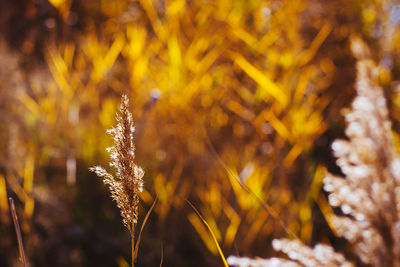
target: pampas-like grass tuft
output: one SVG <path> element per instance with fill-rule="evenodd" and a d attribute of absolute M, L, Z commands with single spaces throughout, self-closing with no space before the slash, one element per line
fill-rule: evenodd
<path fill-rule="evenodd" d="M 334 216 L 331 220 L 338 234 L 348 240 L 353 246 L 355 252 L 364 263 L 374 266 L 400 266 L 400 159 L 395 150 L 385 97 L 382 89 L 378 84 L 379 69 L 370 58 L 368 48 L 360 39 L 354 39 L 352 43 L 353 53 L 358 60 L 357 65 L 357 80 L 356 85 L 357 95 L 352 104 L 352 109 L 344 116 L 348 124 L 346 130 L 347 140 L 337 140 L 331 145 L 338 164 L 345 176 L 345 179 L 328 174 L 324 181 L 324 188 L 329 194 L 329 204 L 334 207 L 340 207 L 345 216 Z M 235 266 L 245 267 L 278 266 L 353 266 L 341 254 L 337 253 L 328 245 L 318 244 L 312 249 L 297 240 L 282 239 L 273 241 L 273 246 L 275 250 L 283 252 L 289 256 L 288 260 L 279 258 L 265 259 L 251 259 L 232 256 L 228 258 L 228 264 Z"/>
<path fill-rule="evenodd" d="M 135 148 L 133 140 L 133 136 L 135 131 L 132 115 L 129 111 L 129 102 L 127 96 L 123 95 L 119 110 L 119 114 L 116 117 L 117 123 L 116 127 L 106 131 L 114 138 L 114 145 L 106 150 L 110 153 L 110 166 L 115 167 L 117 171 L 116 178 L 110 174 L 104 168 L 97 166 L 89 169 L 94 172 L 103 179 L 104 183 L 109 186 L 112 198 L 116 201 L 117 205 L 120 209 L 124 224 L 131 234 L 132 248 L 132 267 L 134 264 L 134 238 L 135 228 L 138 218 L 139 192 L 143 191 L 143 182 L 142 178 L 144 174 L 143 170 L 135 164 Z"/>

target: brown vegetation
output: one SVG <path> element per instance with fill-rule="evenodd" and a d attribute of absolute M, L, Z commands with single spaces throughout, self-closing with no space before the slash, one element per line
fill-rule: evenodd
<path fill-rule="evenodd" d="M 137 264 L 141 266 L 159 265 L 161 256 L 167 266 L 215 266 L 221 263 L 219 254 L 266 258 L 276 256 L 271 244 L 273 239 L 297 237 L 305 245 L 327 244 L 355 265 L 362 265 L 358 241 L 339 238 L 334 218 L 343 211 L 328 204 L 328 192 L 323 189 L 327 169 L 334 177 L 345 176 L 335 163 L 330 146 L 335 138 L 344 138 L 344 123 L 340 114 L 356 95 L 353 84 L 357 78 L 356 61 L 363 62 L 365 69 L 374 68 L 369 86 L 381 87 L 387 103 L 388 120 L 392 122 L 393 147 L 387 153 L 399 149 L 400 93 L 395 81 L 399 80 L 400 8 L 397 0 L 298 0 L 214 0 L 114 0 L 21 0 L 17 1 L 0 1 L 0 184 L 0 232 L 5 235 L 0 239 L 0 266 L 14 266 L 18 260 L 18 247 L 9 211 L 8 196 L 15 200 L 28 266 L 126 266 L 131 253 L 130 239 L 120 221 L 120 211 L 110 199 L 101 180 L 88 170 L 89 166 L 109 164 L 106 148 L 112 146 L 112 140 L 103 130 L 113 127 L 122 94 L 134 101 L 129 110 L 135 119 L 135 159 L 145 171 L 143 191 L 137 194 L 141 184 L 121 177 L 135 177 L 134 159 L 121 151 L 119 162 L 130 170 L 113 177 L 98 169 L 112 187 L 119 184 L 121 193 L 113 195 L 121 207 L 128 229 L 147 220 Z M 370 49 L 369 55 L 351 56 L 349 42 L 355 35 L 360 36 Z M 136 216 L 150 209 L 156 195 L 158 199 L 151 216 Z M 378 254 L 389 255 L 390 242 L 384 244 Z M 119 149 L 134 149 L 128 143 Z M 342 201 L 340 193 L 333 192 L 338 201 Z M 185 201 L 193 204 L 201 218 Z M 393 218 L 388 216 L 385 224 L 389 226 Z M 390 232 L 386 226 L 377 233 Z"/>

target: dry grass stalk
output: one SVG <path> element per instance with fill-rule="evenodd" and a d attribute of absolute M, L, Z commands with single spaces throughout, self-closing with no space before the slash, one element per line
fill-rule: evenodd
<path fill-rule="evenodd" d="M 24 267 L 26 266 L 26 259 L 24 249 L 20 227 L 19 222 L 16 211 L 13 198 L 9 197 L 10 210 L 12 217 L 16 234 L 19 247 L 20 259 L 22 262 Z"/>
<path fill-rule="evenodd" d="M 275 250 L 284 252 L 291 259 L 289 260 L 279 258 L 261 259 L 255 259 L 243 258 L 232 256 L 228 257 L 228 263 L 233 266 L 246 267 L 272 267 L 276 266 L 289 267 L 314 266 L 325 266 L 334 267 L 338 266 L 345 267 L 349 267 L 353 265 L 347 261 L 342 254 L 334 252 L 333 248 L 327 245 L 320 244 L 316 245 L 313 249 L 296 240 L 281 239 L 273 241 L 273 246 Z"/>
<path fill-rule="evenodd" d="M 396 152 L 391 133 L 391 125 L 382 88 L 377 83 L 379 72 L 373 61 L 368 58 L 369 50 L 359 41 L 353 41 L 353 52 L 359 59 L 357 66 L 357 98 L 353 101 L 352 110 L 345 117 L 348 124 L 346 134 L 351 141 L 339 140 L 335 141 L 332 146 L 338 164 L 345 175 L 346 179 L 329 175 L 324 179 L 324 189 L 330 193 L 329 199 L 330 205 L 341 207 L 343 213 L 349 216 L 335 218 L 333 222 L 339 234 L 347 239 L 354 245 L 356 252 L 363 262 L 376 266 L 400 266 L 400 222 L 399 218 L 400 206 L 400 159 Z"/>
<path fill-rule="evenodd" d="M 377 83 L 379 71 L 376 65 L 369 57 L 369 51 L 363 42 L 354 38 L 352 45 L 353 53 L 357 58 L 357 97 L 353 100 L 352 109 L 345 116 L 347 123 L 346 134 L 349 140 L 337 140 L 331 145 L 337 160 L 337 164 L 345 175 L 345 179 L 328 174 L 324 181 L 324 189 L 330 193 L 329 202 L 331 206 L 340 207 L 345 215 L 332 218 L 333 223 L 339 235 L 347 239 L 354 247 L 356 253 L 364 263 L 374 266 L 400 266 L 400 222 L 399 218 L 400 208 L 400 159 L 396 152 L 391 133 L 391 126 L 383 90 Z M 296 240 L 292 241 L 284 239 L 273 241 L 273 248 L 287 254 L 291 261 L 276 258 L 270 259 L 259 259 L 253 260 L 246 258 L 229 257 L 228 261 L 231 265 L 244 267 L 245 266 L 352 266 L 342 255 L 335 252 L 332 247 L 325 245 L 317 245 L 313 250 Z"/>
<path fill-rule="evenodd" d="M 127 96 L 123 95 L 119 111 L 116 117 L 117 122 L 117 126 L 107 131 L 114 139 L 114 145 L 106 150 L 110 153 L 111 162 L 109 164 L 117 169 L 116 178 L 110 174 L 104 168 L 97 166 L 89 169 L 96 173 L 99 177 L 103 178 L 104 183 L 109 186 L 112 197 L 116 202 L 121 211 L 123 222 L 131 234 L 132 250 L 132 266 L 134 266 L 134 246 L 134 237 L 135 227 L 138 217 L 139 194 L 143 189 L 143 182 L 142 178 L 144 174 L 143 170 L 135 164 L 135 148 L 133 140 L 133 135 L 135 131 L 132 115 L 129 111 L 129 102 Z"/>

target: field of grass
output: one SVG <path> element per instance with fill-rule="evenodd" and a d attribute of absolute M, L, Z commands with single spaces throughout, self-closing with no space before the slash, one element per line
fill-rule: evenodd
<path fill-rule="evenodd" d="M 22 266 L 19 232 L 22 239 L 26 266 L 227 266 L 335 266 L 400 266 L 399 211 L 400 201 L 398 152 L 400 148 L 400 3 L 396 0 L 116 0 L 20 0 L 0 2 L 0 234 L 0 266 Z M 18 217 L 19 227 L 13 222 Z"/>

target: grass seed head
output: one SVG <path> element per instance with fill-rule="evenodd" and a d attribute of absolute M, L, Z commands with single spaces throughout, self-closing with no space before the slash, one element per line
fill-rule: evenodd
<path fill-rule="evenodd" d="M 129 102 L 127 96 L 123 95 L 119 110 L 116 116 L 117 124 L 114 128 L 106 131 L 113 137 L 114 145 L 106 150 L 110 153 L 110 165 L 116 168 L 116 177 L 110 174 L 103 168 L 98 166 L 89 169 L 96 173 L 99 177 L 103 178 L 103 182 L 108 185 L 113 199 L 117 202 L 117 205 L 120 209 L 124 224 L 132 233 L 132 225 L 137 223 L 139 199 L 138 193 L 143 191 L 143 182 L 142 178 L 144 174 L 143 170 L 135 164 L 135 148 L 133 138 L 135 129 L 131 113 L 129 111 Z"/>

